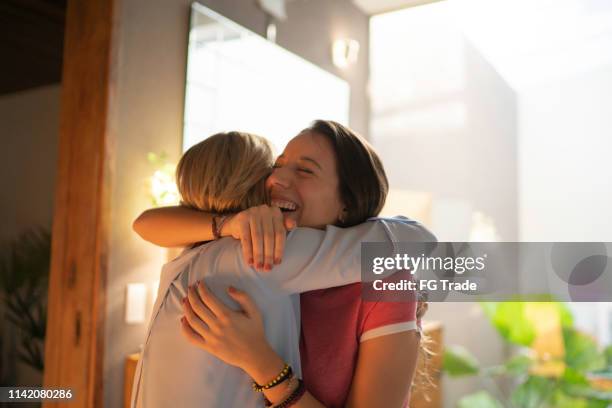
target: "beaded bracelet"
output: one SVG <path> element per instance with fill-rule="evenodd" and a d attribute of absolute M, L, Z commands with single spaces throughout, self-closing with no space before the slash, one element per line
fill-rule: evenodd
<path fill-rule="evenodd" d="M 293 392 L 292 388 L 294 382 L 296 383 L 300 380 L 296 377 L 291 375 L 285 383 L 286 389 L 290 391 L 289 393 L 284 396 L 286 397 L 290 396 Z M 275 405 L 270 400 L 269 401 L 265 395 L 264 396 L 264 406 L 267 407 L 272 407 Z"/>
<path fill-rule="evenodd" d="M 291 366 L 287 364 L 285 364 L 282 370 L 273 380 L 268 383 L 264 385 L 260 385 L 253 381 L 252 382 L 252 389 L 257 392 L 262 392 L 275 386 L 281 383 L 287 379 L 293 376 L 293 372 Z"/>

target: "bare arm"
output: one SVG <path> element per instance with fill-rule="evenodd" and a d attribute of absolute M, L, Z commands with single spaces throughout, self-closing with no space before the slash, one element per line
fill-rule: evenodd
<path fill-rule="evenodd" d="M 420 339 L 418 334 L 415 330 L 411 330 L 367 340 L 360 344 L 357 365 L 346 406 L 350 408 L 381 406 L 393 408 L 403 407 L 409 397 L 410 390 L 415 373 Z"/>
<path fill-rule="evenodd" d="M 212 214 L 177 206 L 150 209 L 143 212 L 133 223 L 133 229 L 142 238 L 156 245 L 164 247 L 175 247 L 186 246 L 197 242 L 206 241 L 214 239 L 212 232 Z"/>
<path fill-rule="evenodd" d="M 279 208 L 265 205 L 260 205 L 242 211 L 234 215 L 225 222 L 219 232 L 221 236 L 230 236 L 240 241 L 244 259 L 249 264 L 259 270 L 271 270 L 273 265 L 280 263 L 283 255 L 286 232 L 296 226 L 293 220 L 284 218 Z M 168 247 L 185 246 L 195 243 L 214 239 L 212 228 L 214 214 L 204 212 L 182 207 L 175 206 L 150 209 L 142 213 L 133 223 L 133 229 L 144 239 L 159 246 Z"/>

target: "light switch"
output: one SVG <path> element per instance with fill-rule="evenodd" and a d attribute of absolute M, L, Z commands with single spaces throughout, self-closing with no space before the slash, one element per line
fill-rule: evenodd
<path fill-rule="evenodd" d="M 143 283 L 131 283 L 127 285 L 126 296 L 126 310 L 125 319 L 126 323 L 131 324 L 143 323 L 145 321 L 147 286 Z"/>

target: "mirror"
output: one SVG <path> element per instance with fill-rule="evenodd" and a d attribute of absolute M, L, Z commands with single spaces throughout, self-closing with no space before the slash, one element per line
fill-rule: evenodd
<path fill-rule="evenodd" d="M 222 131 L 239 130 L 257 134 L 268 138 L 280 152 L 289 140 L 315 119 L 331 119 L 348 125 L 350 89 L 348 83 L 311 63 L 195 2 L 192 7 L 188 54 L 183 143 L 183 151 L 212 134 Z"/>

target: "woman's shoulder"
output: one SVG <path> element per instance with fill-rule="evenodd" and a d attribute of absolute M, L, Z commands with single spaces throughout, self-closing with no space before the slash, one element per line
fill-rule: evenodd
<path fill-rule="evenodd" d="M 438 241 L 435 235 L 423 224 L 417 220 L 400 215 L 392 217 L 372 217 L 367 220 L 368 223 L 376 223 L 381 224 L 388 232 L 395 242 L 401 241 L 414 242 L 436 242 Z"/>
<path fill-rule="evenodd" d="M 346 317 L 351 316 L 356 337 L 362 341 L 368 338 L 386 334 L 385 330 L 400 331 L 413 328 L 416 324 L 416 301 L 401 301 L 369 300 L 363 297 L 362 282 L 303 293 L 301 299 L 303 311 L 321 313 L 327 310 L 334 310 Z M 363 333 L 367 336 L 362 338 Z"/>
<path fill-rule="evenodd" d="M 301 294 L 302 298 L 319 299 L 322 301 L 340 299 L 345 299 L 348 301 L 356 302 L 360 301 L 361 295 L 361 288 L 362 290 L 361 282 L 358 282 L 339 286 L 309 291 Z"/>
<path fill-rule="evenodd" d="M 418 221 L 402 215 L 391 216 L 393 217 L 385 216 L 381 216 L 371 217 L 366 220 L 369 222 L 377 222 L 375 221 L 384 222 L 397 222 L 407 224 L 420 224 Z"/>
<path fill-rule="evenodd" d="M 225 237 L 215 241 L 205 241 L 194 244 L 182 250 L 182 252 L 176 257 L 164 265 L 164 268 L 179 268 L 192 262 L 199 257 L 207 253 L 211 249 L 219 249 L 227 247 L 239 247 L 238 241 L 228 237 Z"/>

